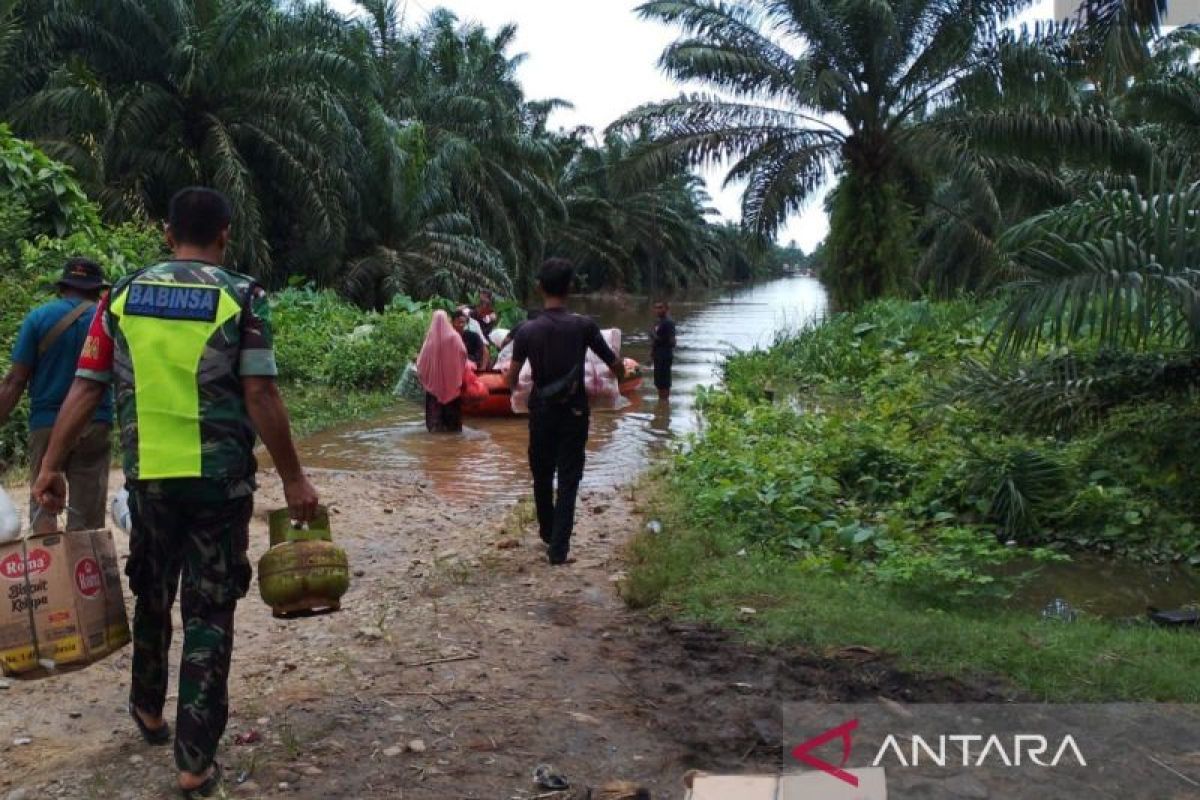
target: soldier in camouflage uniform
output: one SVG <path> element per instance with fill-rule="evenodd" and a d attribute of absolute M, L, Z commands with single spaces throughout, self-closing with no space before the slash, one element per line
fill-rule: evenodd
<path fill-rule="evenodd" d="M 175 746 L 180 788 L 186 797 L 211 797 L 218 791 L 222 775 L 214 757 L 228 718 L 228 685 L 236 603 L 247 592 L 252 571 L 246 554 L 257 466 L 252 452 L 257 435 L 262 437 L 279 471 L 292 517 L 307 522 L 316 511 L 317 496 L 298 463 L 285 410 L 274 383 L 276 372 L 265 292 L 249 278 L 220 268 L 229 239 L 230 209 L 224 197 L 208 189 L 184 189 L 172 199 L 168 235 L 174 259 L 138 272 L 119 282 L 98 309 L 81 357 L 75 383 L 61 411 L 34 492 L 42 504 L 54 512 L 62 507 L 61 457 L 109 383 L 114 383 L 132 521 L 127 575 L 135 597 L 133 675 L 129 711 L 146 741 L 165 745 L 171 733 L 162 715 L 167 689 L 172 608 L 182 580 L 183 652 L 180 670 Z"/>

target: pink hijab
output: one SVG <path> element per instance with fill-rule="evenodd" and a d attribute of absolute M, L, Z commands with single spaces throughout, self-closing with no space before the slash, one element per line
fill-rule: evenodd
<path fill-rule="evenodd" d="M 439 403 L 449 403 L 460 396 L 462 387 L 467 356 L 466 348 L 461 336 L 454 328 L 446 312 L 439 310 L 434 313 L 430 327 L 417 361 L 417 367 L 420 380 L 426 391 L 435 396 Z"/>

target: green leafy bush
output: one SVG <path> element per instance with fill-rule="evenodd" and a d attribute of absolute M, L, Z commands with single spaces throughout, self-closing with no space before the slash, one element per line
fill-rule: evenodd
<path fill-rule="evenodd" d="M 405 365 L 419 350 L 429 323 L 429 304 L 407 305 L 403 299 L 392 304 L 385 313 L 364 312 L 332 293 L 292 288 L 272 295 L 272 320 L 281 381 L 311 385 L 327 384 L 340 389 L 378 390 L 390 388 L 398 379 Z"/>
<path fill-rule="evenodd" d="M 77 232 L 65 237 L 54 237 L 43 235 L 21 242 L 19 258 L 24 266 L 36 273 L 54 278 L 65 263 L 70 257 L 87 257 L 100 264 L 111 281 L 134 271 L 153 264 L 167 256 L 162 232 L 147 224 L 126 223 L 115 227 L 101 225 L 89 231 Z"/>
<path fill-rule="evenodd" d="M 29 209 L 33 232 L 64 236 L 72 232 L 93 230 L 99 226 L 99 215 L 95 205 L 91 203 L 71 173 L 70 168 L 51 159 L 30 143 L 13 136 L 7 125 L 0 123 L 0 190 L 15 197 Z"/>
<path fill-rule="evenodd" d="M 330 349 L 336 339 L 353 331 L 363 314 L 331 292 L 319 292 L 308 289 L 287 289 L 271 295 L 272 323 L 277 361 L 282 381 L 312 384 L 324 383 L 328 379 Z"/>
<path fill-rule="evenodd" d="M 340 338 L 331 350 L 329 378 L 331 384 L 339 388 L 384 389 L 394 386 L 406 365 L 416 355 L 423 341 L 429 321 L 428 315 L 413 315 L 393 312 L 380 315 L 369 315 L 357 332 Z"/>
<path fill-rule="evenodd" d="M 993 308 L 966 301 L 943 303 L 881 301 L 780 339 L 768 349 L 738 355 L 725 365 L 725 390 L 702 394 L 705 429 L 676 460 L 669 479 L 687 503 L 690 524 L 726 531 L 748 547 L 796 562 L 808 571 L 856 575 L 921 596 L 925 602 L 952 602 L 1009 592 L 1021 573 L 1003 566 L 1016 559 L 1061 557 L 1054 554 L 1086 550 L 1144 559 L 1200 561 L 1200 541 L 1188 521 L 1200 513 L 1200 501 L 1192 489 L 1200 480 L 1200 411 L 1178 401 L 1143 402 L 1107 416 L 1067 440 L 1033 432 L 986 407 L 947 399 L 941 389 L 967 363 L 989 358 L 983 340 Z"/>

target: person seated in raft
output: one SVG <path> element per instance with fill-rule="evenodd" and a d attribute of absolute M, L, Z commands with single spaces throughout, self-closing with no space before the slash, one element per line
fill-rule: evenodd
<path fill-rule="evenodd" d="M 468 358 L 474 363 L 477 370 L 482 371 L 487 369 L 489 360 L 489 353 L 486 341 L 483 336 L 468 327 L 470 322 L 470 314 L 468 309 L 464 307 L 457 310 L 453 319 L 453 328 L 459 333 L 466 348 Z"/>
<path fill-rule="evenodd" d="M 432 321 L 417 361 L 417 368 L 421 383 L 426 392 L 426 424 L 428 432 L 462 432 L 462 388 L 467 367 L 468 353 L 462 334 L 452 324 L 445 311 L 438 310 L 434 313 Z"/>
<path fill-rule="evenodd" d="M 479 324 L 482 334 L 486 339 L 497 326 L 499 319 L 498 314 L 494 306 L 494 296 L 490 290 L 482 289 L 479 293 L 479 302 L 476 308 L 471 311 L 471 317 Z"/>
<path fill-rule="evenodd" d="M 476 318 L 474 309 L 469 305 L 463 304 L 454 311 L 451 315 L 452 322 L 455 315 L 460 314 L 466 315 L 466 330 L 470 331 L 486 339 L 483 328 L 480 323 Z"/>

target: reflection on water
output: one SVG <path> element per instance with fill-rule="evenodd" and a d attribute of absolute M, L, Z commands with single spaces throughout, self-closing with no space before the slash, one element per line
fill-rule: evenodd
<path fill-rule="evenodd" d="M 676 354 L 671 405 L 660 407 L 649 375 L 639 397 L 619 412 L 593 412 L 584 487 L 603 487 L 628 482 L 645 466 L 653 452 L 677 436 L 695 429 L 694 399 L 697 387 L 716 382 L 716 367 L 729 352 L 770 344 L 778 331 L 799 326 L 823 314 L 827 303 L 821 284 L 810 278 L 788 278 L 725 293 L 672 300 L 672 314 L 678 325 L 679 347 Z M 483 500 L 496 496 L 514 496 L 528 492 L 527 425 L 526 419 L 467 419 L 464 435 L 431 435 L 425 432 L 422 407 L 399 400 L 394 412 L 365 424 L 361 421 L 303 440 L 300 455 L 310 467 L 351 471 L 406 471 L 445 495 L 468 495 Z M 651 314 L 649 299 L 616 302 L 588 298 L 572 305 L 576 311 L 594 316 L 603 328 L 618 327 L 624 332 L 622 354 L 648 364 Z"/>
<path fill-rule="evenodd" d="M 1045 565 L 1028 584 L 1023 587 L 1013 601 L 1015 607 L 1037 612 L 1056 599 L 1063 599 L 1074 609 L 1093 615 L 1107 617 L 1136 617 L 1144 615 L 1150 606 L 1171 610 L 1200 602 L 1200 579 L 1195 570 L 1179 564 L 1164 565 L 1142 564 L 1086 554 L 1076 554 L 1070 563 Z"/>

